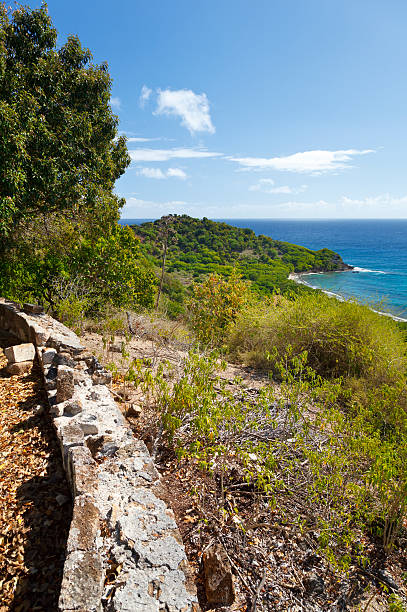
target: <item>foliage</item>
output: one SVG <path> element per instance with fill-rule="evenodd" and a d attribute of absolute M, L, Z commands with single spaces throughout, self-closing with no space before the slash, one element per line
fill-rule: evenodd
<path fill-rule="evenodd" d="M 123 136 L 116 139 L 118 119 L 112 112 L 109 102 L 111 81 L 106 64 L 96 66 L 90 63 L 92 57 L 90 51 L 82 47 L 77 37 L 69 36 L 67 41 L 60 49 L 56 48 L 57 33 L 48 14 L 45 5 L 38 9 L 20 7 L 12 11 L 1 5 L 0 10 L 0 235 L 3 250 L 19 222 L 55 211 L 75 212 L 81 207 L 96 209 L 107 196 L 118 206 L 118 201 L 112 193 L 113 184 L 130 162 Z"/>
<path fill-rule="evenodd" d="M 229 278 L 225 279 L 215 274 L 210 275 L 202 284 L 193 284 L 193 293 L 189 306 L 192 326 L 198 339 L 207 345 L 219 345 L 222 341 L 236 319 L 239 312 L 249 300 L 249 288 L 247 283 L 242 280 L 240 275 L 233 272 Z"/>
<path fill-rule="evenodd" d="M 351 301 L 341 302 L 318 292 L 307 295 L 297 296 L 290 300 L 281 298 L 272 302 L 261 302 L 244 310 L 238 318 L 235 326 L 231 331 L 227 343 L 233 356 L 240 357 L 249 364 L 276 371 L 276 363 L 281 355 L 285 354 L 288 346 L 292 347 L 294 356 L 306 351 L 308 355 L 308 363 L 318 374 L 330 378 L 344 377 L 349 378 L 362 378 L 376 384 L 392 381 L 403 375 L 407 369 L 407 363 L 403 338 L 396 324 L 391 319 L 377 314 L 367 307 Z M 276 359 L 267 359 L 267 352 L 277 356 Z"/>
<path fill-rule="evenodd" d="M 173 237 L 166 252 L 167 272 L 184 276 L 184 283 L 190 286 L 192 279 L 199 281 L 211 274 L 227 277 L 235 270 L 245 279 L 251 281 L 253 290 L 264 296 L 276 292 L 304 293 L 310 290 L 304 286 L 300 286 L 288 278 L 291 271 L 330 270 L 342 269 L 344 265 L 339 255 L 326 249 L 315 251 L 273 239 L 262 235 L 258 236 L 250 229 L 244 229 L 206 219 L 198 220 L 185 215 L 171 215 L 170 220 L 172 225 Z M 157 268 L 161 267 L 162 254 L 159 241 L 162 219 L 131 227 L 141 240 L 143 253 Z"/>
<path fill-rule="evenodd" d="M 139 305 L 147 307 L 153 305 L 155 278 L 152 273 L 142 268 L 139 263 L 139 244 L 130 230 L 116 225 L 109 231 L 95 239 L 84 237 L 64 246 L 64 235 L 59 234 L 54 240 L 44 242 L 41 249 L 31 249 L 29 245 L 14 252 L 14 257 L 9 256 L 0 262 L 0 293 L 20 302 L 27 301 L 38 302 L 51 309 L 69 322 L 68 311 L 80 308 L 84 315 L 94 314 L 107 304 L 119 307 Z"/>
<path fill-rule="evenodd" d="M 386 552 L 394 547 L 407 510 L 407 434 L 406 383 L 401 383 L 396 392 L 385 386 L 373 393 L 364 407 L 354 402 L 350 409 L 344 411 L 339 401 L 343 383 L 341 379 L 326 382 L 308 366 L 306 353 L 295 357 L 289 350 L 279 365 L 282 382 L 277 392 L 272 386 L 263 387 L 255 402 L 245 398 L 243 386 L 234 380 L 240 391 L 234 394 L 218 373 L 224 368 L 216 353 L 201 355 L 192 351 L 179 372 L 166 363 L 171 375 L 164 373 L 164 364 L 160 365 L 156 374 L 146 370 L 141 361 L 134 361 L 132 379 L 141 385 L 145 394 L 150 397 L 160 414 L 164 431 L 179 457 L 197 461 L 200 467 L 220 479 L 223 501 L 225 476 L 233 474 L 234 481 L 251 483 L 268 497 L 271 506 L 291 500 L 304 511 L 298 518 L 301 526 L 317 531 L 320 546 L 331 562 L 346 570 L 352 562 L 362 566 L 366 561 L 363 535 L 378 524 Z"/>
<path fill-rule="evenodd" d="M 129 229 L 118 227 L 119 209 L 125 203 L 113 194 L 114 183 L 130 162 L 124 138 L 117 134 L 118 118 L 112 112 L 109 101 L 111 82 L 106 65 L 96 66 L 92 64 L 89 50 L 83 49 L 77 37 L 70 36 L 60 49 L 56 48 L 56 31 L 44 5 L 40 9 L 18 8 L 12 12 L 1 5 L 0 13 L 0 294 L 15 300 L 38 302 L 69 322 L 94 314 L 107 304 L 118 306 L 152 306 L 155 280 L 140 256 L 139 243 Z"/>

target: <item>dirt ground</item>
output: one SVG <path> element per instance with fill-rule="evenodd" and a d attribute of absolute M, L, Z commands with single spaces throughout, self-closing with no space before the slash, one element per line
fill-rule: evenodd
<path fill-rule="evenodd" d="M 62 576 L 66 543 L 72 514 L 70 493 L 63 468 L 59 446 L 47 411 L 39 367 L 35 365 L 31 373 L 19 376 L 8 376 L 5 371 L 6 360 L 2 348 L 13 343 L 10 337 L 3 334 L 0 338 L 0 564 L 0 612 L 12 611 L 19 612 L 56 612 Z"/>

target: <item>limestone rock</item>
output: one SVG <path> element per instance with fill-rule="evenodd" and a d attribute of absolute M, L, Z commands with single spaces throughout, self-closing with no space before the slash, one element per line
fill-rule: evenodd
<path fill-rule="evenodd" d="M 229 606 L 235 601 L 235 592 L 231 568 L 224 549 L 220 544 L 214 544 L 203 554 L 203 559 L 205 582 L 205 589 L 208 602 L 213 605 L 222 606 Z"/>
<path fill-rule="evenodd" d="M 63 414 L 67 415 L 68 416 L 74 416 L 82 412 L 82 404 L 80 400 L 67 400 L 64 404 L 64 410 Z"/>
<path fill-rule="evenodd" d="M 29 343 L 25 343 L 9 347 L 4 350 L 4 352 L 9 364 L 19 363 L 24 362 L 33 361 L 35 357 L 35 348 L 33 344 Z"/>
<path fill-rule="evenodd" d="M 97 469 L 97 465 L 92 456 L 88 448 L 84 446 L 78 446 L 69 448 L 68 458 L 68 471 L 75 496 L 85 493 L 90 494 L 95 494 L 98 486 Z"/>
<path fill-rule="evenodd" d="M 13 363 L 7 366 L 6 370 L 8 374 L 12 375 L 10 376 L 24 374 L 30 372 L 33 366 L 33 362 L 31 361 L 24 361 L 26 362 Z"/>
<path fill-rule="evenodd" d="M 59 367 L 59 365 L 63 365 L 67 366 L 71 368 L 75 368 L 76 364 L 76 362 L 68 352 L 61 352 L 56 355 L 55 360 L 56 363 Z"/>
<path fill-rule="evenodd" d="M 85 436 L 98 434 L 99 432 L 97 419 L 95 415 L 89 414 L 82 417 L 78 422 L 79 425 L 83 432 Z"/>
<path fill-rule="evenodd" d="M 57 387 L 56 402 L 59 403 L 71 399 L 73 395 L 74 391 L 74 373 L 73 369 L 63 365 L 58 366 L 57 382 Z"/>
<path fill-rule="evenodd" d="M 112 380 L 112 373 L 105 370 L 97 370 L 92 376 L 92 380 L 94 385 L 105 385 L 110 384 Z"/>
<path fill-rule="evenodd" d="M 42 306 L 34 304 L 27 303 L 23 303 L 23 311 L 27 314 L 43 314 L 44 310 Z"/>
<path fill-rule="evenodd" d="M 59 610 L 95 612 L 101 612 L 102 608 L 101 600 L 103 594 L 104 572 L 102 565 L 102 558 L 97 552 L 79 551 L 75 551 L 67 556 L 64 567 L 64 572 L 59 603 Z"/>
<path fill-rule="evenodd" d="M 80 495 L 75 498 L 73 513 L 67 545 L 67 550 L 68 554 L 76 550 L 89 551 L 96 550 L 96 541 L 100 534 L 100 514 L 92 498 L 87 495 Z"/>
<path fill-rule="evenodd" d="M 52 364 L 53 361 L 56 354 L 56 350 L 54 349 L 48 349 L 44 350 L 41 357 L 43 365 L 48 365 Z"/>

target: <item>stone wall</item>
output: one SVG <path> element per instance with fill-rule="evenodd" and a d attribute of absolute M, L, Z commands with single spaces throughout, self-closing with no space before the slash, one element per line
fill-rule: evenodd
<path fill-rule="evenodd" d="M 59 606 L 60 611 L 107 612 L 165 611 L 170 612 L 199 610 L 196 593 L 180 535 L 172 512 L 160 498 L 160 477 L 143 442 L 135 438 L 109 390 L 110 374 L 102 368 L 95 357 L 85 351 L 76 335 L 60 323 L 28 306 L 23 310 L 13 303 L 0 299 L 0 328 L 13 334 L 22 342 L 34 344 L 43 373 L 52 417 L 61 448 L 64 465 L 71 488 L 73 501 L 73 516 L 69 534 Z"/>

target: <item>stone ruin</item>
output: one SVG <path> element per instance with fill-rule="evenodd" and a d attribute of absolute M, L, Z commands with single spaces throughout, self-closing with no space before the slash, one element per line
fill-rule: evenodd
<path fill-rule="evenodd" d="M 198 611 L 199 607 L 192 575 L 173 513 L 160 497 L 162 491 L 159 475 L 144 443 L 135 438 L 109 390 L 111 374 L 103 369 L 95 357 L 86 352 L 73 332 L 35 307 L 27 305 L 21 310 L 16 303 L 0 299 L 0 328 L 16 337 L 16 344 L 6 350 L 9 373 L 22 373 L 31 368 L 35 356 L 41 366 L 52 419 L 60 444 L 64 467 L 71 488 L 73 503 L 73 516 L 69 533 L 59 605 L 60 612 L 119 612 Z M 117 568 L 113 578 L 111 568 Z"/>

